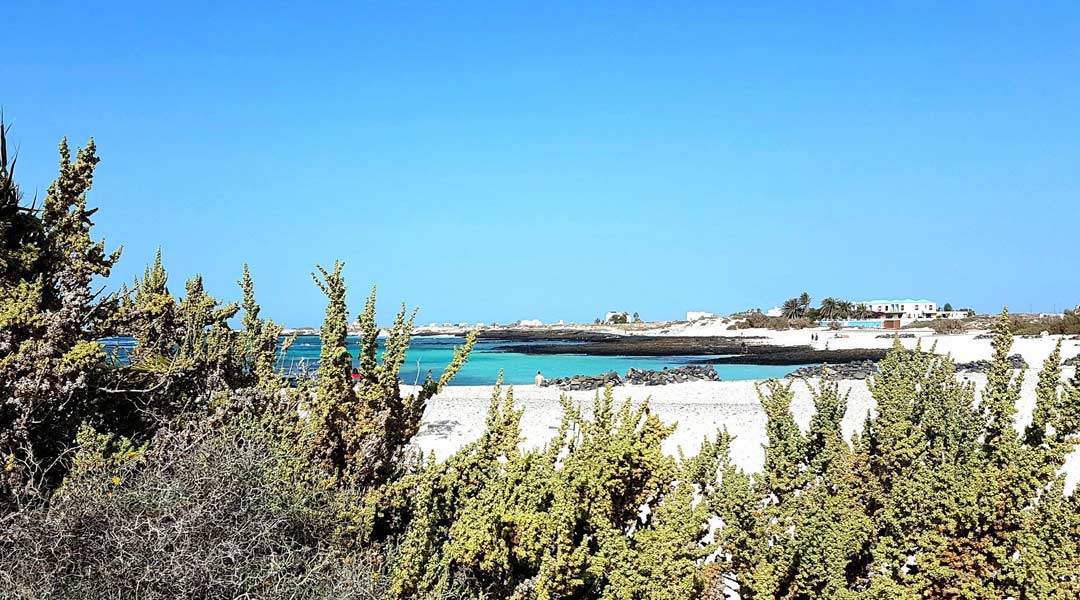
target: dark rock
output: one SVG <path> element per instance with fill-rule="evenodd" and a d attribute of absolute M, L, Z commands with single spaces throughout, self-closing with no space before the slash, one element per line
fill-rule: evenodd
<path fill-rule="evenodd" d="M 793 378 L 805 378 L 818 377 L 835 380 L 846 379 L 863 380 L 878 372 L 877 363 L 871 359 L 855 362 L 835 365 L 831 364 L 805 367 L 793 371 L 789 376 Z"/>
<path fill-rule="evenodd" d="M 1062 366 L 1077 366 L 1080 361 L 1080 354 L 1067 359 L 1063 361 Z"/>
<path fill-rule="evenodd" d="M 720 377 L 711 365 L 687 365 L 670 369 L 666 368 L 659 371 L 630 368 L 627 372 L 624 383 L 632 385 L 663 385 L 673 383 L 681 383 L 693 381 L 720 381 Z"/>
<path fill-rule="evenodd" d="M 874 336 L 879 339 L 890 339 L 894 338 L 907 339 L 911 339 L 917 336 L 913 333 L 885 333 Z"/>
<path fill-rule="evenodd" d="M 645 370 L 632 368 L 628 370 L 625 379 L 621 378 L 617 372 L 610 372 L 600 375 L 578 375 L 570 377 L 545 380 L 541 385 L 545 387 L 557 387 L 563 391 L 586 390 L 596 390 L 610 385 L 615 386 L 626 384 L 631 385 L 644 385 L 648 386 L 690 382 L 695 381 L 720 381 L 720 377 L 711 365 L 686 365 L 673 368 L 666 368 L 662 370 Z"/>
<path fill-rule="evenodd" d="M 610 385 L 617 386 L 623 382 L 617 372 L 612 371 L 601 375 L 588 376 L 584 375 L 579 375 L 563 378 L 547 379 L 540 386 L 547 387 L 557 387 L 562 390 L 566 391 L 583 390 L 596 390 Z"/>
<path fill-rule="evenodd" d="M 835 350 L 818 350 L 805 346 L 751 346 L 750 353 L 711 358 L 695 359 L 694 364 L 749 364 L 772 365 L 814 365 L 827 364 L 832 365 L 881 360 L 887 355 L 889 349 L 858 348 Z M 757 348 L 768 351 L 755 352 L 753 348 Z"/>
<path fill-rule="evenodd" d="M 973 339 L 979 340 L 986 339 L 993 339 L 993 334 L 989 333 L 983 333 L 981 334 L 975 335 Z"/>
<path fill-rule="evenodd" d="M 956 372 L 985 373 L 989 371 L 992 362 L 988 360 L 979 360 L 966 363 L 956 363 L 955 368 Z M 1028 365 L 1022 356 L 1018 354 L 1014 354 L 1007 357 L 1007 361 L 1011 369 L 1016 369 L 1020 370 L 1028 368 Z"/>

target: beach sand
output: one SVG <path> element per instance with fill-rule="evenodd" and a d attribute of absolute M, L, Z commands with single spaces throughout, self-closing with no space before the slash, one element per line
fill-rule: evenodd
<path fill-rule="evenodd" d="M 764 462 L 765 416 L 759 402 L 757 389 L 761 381 L 725 381 L 721 382 L 698 382 L 659 386 L 621 386 L 614 389 L 616 402 L 649 400 L 651 411 L 667 423 L 677 423 L 677 429 L 665 444 L 665 451 L 674 454 L 680 449 L 688 455 L 696 453 L 703 439 L 726 427 L 735 437 L 732 447 L 732 458 L 737 465 L 750 472 L 759 471 Z M 421 430 L 415 438 L 416 445 L 426 453 L 433 452 L 440 461 L 481 434 L 492 391 L 492 386 L 449 386 L 429 401 Z M 519 385 L 513 387 L 516 405 L 525 411 L 521 423 L 524 447 L 540 447 L 555 434 L 563 414 L 558 398 L 565 393 L 589 415 L 596 392 L 589 391 L 562 392 L 556 388 Z M 1032 368 L 1026 369 L 1021 400 L 1018 405 L 1018 428 L 1022 430 L 1030 420 L 1039 369 L 1058 339 L 1052 336 L 1044 339 L 1016 339 L 1012 351 L 1021 353 Z M 950 353 L 958 362 L 990 358 L 990 339 L 977 340 L 970 333 L 957 336 L 921 336 L 924 348 L 929 348 L 928 342 L 936 341 L 938 353 Z M 841 393 L 848 393 L 848 411 L 842 424 L 847 437 L 861 428 L 868 413 L 875 405 L 865 381 L 840 381 Z M 809 385 L 818 386 L 818 380 L 795 380 L 792 411 L 798 424 L 805 429 L 814 413 Z M 888 347 L 892 341 L 874 337 L 878 332 L 855 332 L 849 338 L 829 339 L 831 347 Z M 1066 466 L 1069 490 L 1080 480 L 1080 455 L 1074 452 Z M 1064 344 L 1062 355 L 1068 357 L 1077 354 L 1080 343 L 1068 339 Z M 978 389 L 985 385 L 985 376 L 980 374 L 959 374 L 962 380 L 975 382 Z M 797 333 L 808 339 L 810 333 L 801 332 L 768 332 L 781 339 Z M 1065 367 L 1062 376 L 1071 379 L 1075 368 Z M 915 340 L 903 340 L 905 347 L 914 347 Z"/>

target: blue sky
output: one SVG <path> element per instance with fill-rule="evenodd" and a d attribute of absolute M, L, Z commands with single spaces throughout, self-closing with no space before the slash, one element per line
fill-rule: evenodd
<path fill-rule="evenodd" d="M 264 310 L 291 325 L 318 324 L 324 304 L 308 274 L 315 264 L 345 259 L 354 313 L 369 286 L 378 283 L 384 319 L 402 300 L 421 307 L 420 321 L 590 320 L 610 309 L 636 310 L 649 319 L 680 317 L 687 309 L 726 311 L 775 304 L 806 289 L 815 297 L 927 297 L 979 310 L 1057 310 L 1080 301 L 1076 268 L 1080 260 L 1080 3 L 768 3 L 547 4 L 186 2 L 162 9 L 155 3 L 16 2 L 6 5 L 0 100 L 20 148 L 20 180 L 27 193 L 43 192 L 55 175 L 56 143 L 66 134 L 74 146 L 94 135 L 102 158 L 90 203 L 99 207 L 97 234 L 126 248 L 113 282 L 132 279 L 161 245 L 177 292 L 183 278 L 201 272 L 212 292 L 231 300 L 243 261 L 250 262 Z"/>

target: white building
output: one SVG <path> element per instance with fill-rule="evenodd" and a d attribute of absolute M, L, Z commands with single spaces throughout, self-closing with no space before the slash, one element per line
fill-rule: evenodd
<path fill-rule="evenodd" d="M 625 311 L 611 311 L 606 313 L 604 320 L 605 323 L 615 323 L 616 320 L 626 323 L 630 323 L 629 313 Z"/>
<path fill-rule="evenodd" d="M 939 310 L 937 303 L 933 301 L 922 299 L 905 299 L 901 300 L 873 300 L 858 302 L 854 304 L 864 304 L 875 317 L 887 319 L 898 319 L 905 325 L 910 322 L 940 319 L 964 319 L 967 315 L 967 311 L 949 310 L 950 311 Z"/>
<path fill-rule="evenodd" d="M 686 314 L 686 321 L 695 321 L 705 319 L 712 319 L 717 317 L 714 313 L 703 311 L 688 311 Z"/>
<path fill-rule="evenodd" d="M 782 317 L 784 313 L 781 307 L 777 306 L 769 309 L 766 311 L 765 315 L 769 317 Z"/>
<path fill-rule="evenodd" d="M 937 302 L 923 299 L 895 299 L 893 300 L 868 300 L 853 303 L 857 305 L 864 304 L 870 312 L 888 319 L 914 320 L 928 320 L 938 318 Z"/>
<path fill-rule="evenodd" d="M 542 321 L 537 319 L 523 319 L 515 322 L 514 325 L 518 326 L 531 327 L 537 327 L 543 325 Z"/>

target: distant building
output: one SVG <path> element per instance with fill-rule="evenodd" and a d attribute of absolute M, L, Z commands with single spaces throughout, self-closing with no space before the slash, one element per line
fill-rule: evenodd
<path fill-rule="evenodd" d="M 716 318 L 716 315 L 714 313 L 703 311 L 688 311 L 686 314 L 686 321 L 695 321 L 705 319 L 709 319 Z"/>
<path fill-rule="evenodd" d="M 529 327 L 535 327 L 544 325 L 541 320 L 535 319 L 523 319 L 515 322 L 514 325 L 518 326 Z"/>
<path fill-rule="evenodd" d="M 771 317 L 783 317 L 783 309 L 778 306 L 769 309 L 765 314 L 766 316 Z"/>
<path fill-rule="evenodd" d="M 604 322 L 608 324 L 621 323 L 629 323 L 630 319 L 629 313 L 625 311 L 612 311 L 605 314 Z"/>
<path fill-rule="evenodd" d="M 923 299 L 904 299 L 902 300 L 870 300 L 855 302 L 854 305 L 865 305 L 868 311 L 882 318 L 908 320 L 914 321 L 919 320 L 929 320 L 938 318 L 937 302 Z"/>
<path fill-rule="evenodd" d="M 961 319 L 967 317 L 967 311 L 952 310 L 948 311 L 939 310 L 936 302 L 924 299 L 892 299 L 888 300 L 870 300 L 855 302 L 854 305 L 864 305 L 869 314 L 869 318 L 838 321 L 843 325 L 849 327 L 862 327 L 891 329 L 901 327 L 917 321 L 925 321 L 939 319 Z"/>

